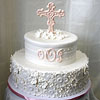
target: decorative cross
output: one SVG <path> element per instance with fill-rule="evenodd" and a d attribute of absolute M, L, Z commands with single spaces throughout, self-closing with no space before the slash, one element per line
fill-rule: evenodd
<path fill-rule="evenodd" d="M 56 16 L 60 17 L 64 16 L 64 10 L 58 9 L 60 10 L 56 11 L 55 10 L 56 7 L 54 3 L 50 2 L 50 4 L 49 2 L 47 6 L 48 10 L 44 10 L 42 7 L 42 9 L 38 9 L 37 11 L 37 15 L 41 17 L 44 16 L 46 16 L 48 19 L 47 23 L 49 32 L 55 33 L 54 32 L 54 26 L 55 22 L 54 19 Z"/>

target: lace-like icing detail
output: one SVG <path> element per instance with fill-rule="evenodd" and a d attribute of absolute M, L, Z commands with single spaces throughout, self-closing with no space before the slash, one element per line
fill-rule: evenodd
<path fill-rule="evenodd" d="M 17 88 L 25 92 L 34 96 L 41 96 L 54 97 L 52 98 L 59 97 L 57 98 L 65 97 L 69 96 L 74 95 L 84 90 L 85 89 L 89 79 L 89 73 L 88 69 L 89 70 L 87 65 L 83 66 L 83 68 L 75 70 L 71 72 L 66 72 L 64 71 L 55 73 L 49 72 L 40 72 L 33 70 L 27 69 L 26 67 L 26 69 L 19 65 L 17 65 L 13 60 L 10 68 L 10 70 L 12 73 L 11 77 L 13 81 L 12 82 L 13 85 Z"/>

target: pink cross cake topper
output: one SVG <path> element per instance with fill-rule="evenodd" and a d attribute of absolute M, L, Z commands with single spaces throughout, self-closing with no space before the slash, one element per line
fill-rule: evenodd
<path fill-rule="evenodd" d="M 66 14 L 64 14 L 64 10 L 58 9 L 60 10 L 56 11 L 55 10 L 56 7 L 54 3 L 50 2 L 50 4 L 49 2 L 47 6 L 48 10 L 44 10 L 42 7 L 42 9 L 38 9 L 37 11 L 37 15 L 41 17 L 44 16 L 46 16 L 48 19 L 47 23 L 49 32 L 55 33 L 54 32 L 54 26 L 55 22 L 54 19 L 56 16 L 61 17 L 62 17 Z"/>

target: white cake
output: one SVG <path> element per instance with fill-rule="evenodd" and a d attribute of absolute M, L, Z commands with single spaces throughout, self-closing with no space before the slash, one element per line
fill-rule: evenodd
<path fill-rule="evenodd" d="M 57 30 L 56 29 L 54 33 L 49 33 L 48 30 L 41 29 L 41 30 L 32 31 L 25 34 L 25 49 L 20 50 L 15 53 L 11 58 L 11 69 L 10 67 L 11 74 L 8 81 L 9 84 L 12 89 L 25 96 L 37 98 L 49 98 L 53 98 L 57 99 L 64 98 L 76 97 L 81 95 L 85 93 L 89 90 L 90 86 L 89 73 L 88 61 L 88 57 L 83 53 L 81 51 L 77 50 L 77 40 L 78 40 L 77 36 L 71 33 L 65 31 Z"/>
<path fill-rule="evenodd" d="M 26 33 L 24 37 L 25 39 L 25 49 L 20 50 L 15 53 L 11 58 L 11 69 L 10 67 L 11 74 L 8 80 L 8 86 L 11 91 L 15 94 L 22 97 L 27 100 L 67 100 L 79 97 L 85 94 L 89 90 L 91 83 L 90 85 L 89 75 L 88 58 L 85 54 L 78 50 L 77 49 L 77 43 L 78 37 L 75 35 L 71 33 L 65 31 L 59 30 L 54 30 L 54 25 L 55 23 L 54 18 L 58 16 L 59 17 L 65 16 L 64 15 L 64 11 L 60 9 L 57 11 L 55 11 L 55 7 L 54 3 L 50 2 L 47 6 L 48 10 L 44 10 L 43 8 L 38 10 L 37 13 L 40 16 L 46 16 L 48 19 L 47 23 L 48 27 L 48 29 L 42 29 L 33 31 Z"/>

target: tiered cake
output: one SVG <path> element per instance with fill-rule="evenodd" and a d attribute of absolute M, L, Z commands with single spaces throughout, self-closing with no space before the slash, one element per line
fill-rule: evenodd
<path fill-rule="evenodd" d="M 84 94 L 89 90 L 90 86 L 89 74 L 88 59 L 86 55 L 80 51 L 77 50 L 77 40 L 78 40 L 77 36 L 71 33 L 65 31 L 59 30 L 55 30 L 53 29 L 54 23 L 54 16 L 57 16 L 62 17 L 64 12 L 65 11 L 59 10 L 57 12 L 51 11 L 55 8 L 53 3 L 49 3 L 48 6 L 49 10 L 45 11 L 42 9 L 38 10 L 38 15 L 44 16 L 42 15 L 50 16 L 50 12 L 50 11 L 55 14 L 51 17 L 50 17 L 48 23 L 49 29 L 41 29 L 33 31 L 26 33 L 24 37 L 25 39 L 25 49 L 20 50 L 15 53 L 11 58 L 11 69 L 10 67 L 11 74 L 9 78 L 8 83 L 9 88 L 16 92 L 17 93 L 21 94 L 23 97 L 28 98 L 27 100 L 30 98 L 35 98 L 45 100 L 51 99 L 51 100 L 55 99 L 58 100 L 63 98 L 66 99 L 71 99 L 80 96 Z"/>

